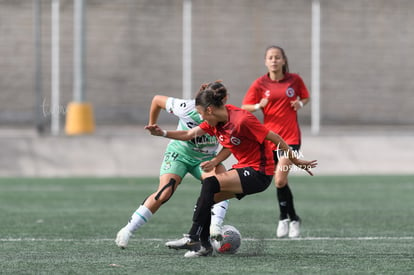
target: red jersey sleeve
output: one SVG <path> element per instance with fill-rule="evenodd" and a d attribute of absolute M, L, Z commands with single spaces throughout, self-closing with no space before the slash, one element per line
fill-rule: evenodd
<path fill-rule="evenodd" d="M 216 135 L 215 134 L 214 129 L 205 121 L 202 122 L 202 123 L 198 125 L 203 131 L 212 136 Z"/>
<path fill-rule="evenodd" d="M 309 93 L 305 84 L 304 83 L 304 82 L 300 76 L 297 76 L 297 81 L 298 89 L 297 93 L 300 98 L 303 99 L 309 98 Z"/>
<path fill-rule="evenodd" d="M 262 97 L 262 91 L 260 90 L 260 86 L 258 82 L 260 78 L 253 82 L 248 90 L 245 95 L 242 102 L 243 105 L 250 104 L 254 104 L 259 103 Z"/>

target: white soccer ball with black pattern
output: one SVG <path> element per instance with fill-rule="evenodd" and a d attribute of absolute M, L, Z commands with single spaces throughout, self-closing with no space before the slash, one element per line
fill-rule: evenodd
<path fill-rule="evenodd" d="M 223 239 L 220 241 L 212 240 L 211 242 L 214 249 L 217 253 L 224 254 L 233 254 L 237 252 L 241 244 L 241 235 L 239 231 L 233 226 L 229 225 L 224 225 L 222 228 L 222 233 Z"/>

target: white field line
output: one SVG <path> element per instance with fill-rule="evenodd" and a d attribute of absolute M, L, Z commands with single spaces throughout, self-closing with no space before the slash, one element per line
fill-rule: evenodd
<path fill-rule="evenodd" d="M 261 239 L 257 238 L 243 238 L 243 241 L 253 241 L 251 242 L 260 241 L 359 241 L 382 240 L 414 240 L 414 236 L 390 237 L 372 236 L 374 237 L 312 237 L 290 238 L 265 238 Z M 75 239 L 53 238 L 0 238 L 0 242 L 103 242 L 114 241 L 114 239 L 103 238 L 91 239 Z M 131 241 L 153 241 L 162 242 L 167 241 L 170 239 L 152 238 L 137 238 Z"/>

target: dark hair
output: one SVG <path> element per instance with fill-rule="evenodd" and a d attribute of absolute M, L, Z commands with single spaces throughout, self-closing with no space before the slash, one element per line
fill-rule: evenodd
<path fill-rule="evenodd" d="M 216 107 L 220 107 L 224 105 L 223 100 L 227 95 L 227 90 L 223 84 L 219 80 L 214 82 L 202 84 L 199 91 L 196 96 L 195 100 L 196 106 L 202 106 L 206 108 L 211 105 L 215 106 Z"/>
<path fill-rule="evenodd" d="M 269 46 L 268 46 L 265 51 L 265 57 L 266 59 L 267 52 L 271 49 L 279 49 L 282 54 L 283 59 L 285 60 L 285 64 L 282 69 L 282 71 L 285 75 L 285 73 L 289 73 L 289 70 L 288 59 L 283 48 L 279 46 L 273 45 Z"/>

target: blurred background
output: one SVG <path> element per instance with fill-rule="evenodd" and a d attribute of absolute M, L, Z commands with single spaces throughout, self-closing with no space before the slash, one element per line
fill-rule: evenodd
<path fill-rule="evenodd" d="M 284 48 L 289 59 L 290 71 L 300 74 L 311 93 L 312 102 L 298 114 L 302 126 L 304 156 L 320 160 L 319 174 L 412 173 L 414 125 L 414 63 L 411 57 L 414 53 L 414 1 L 408 0 L 207 0 L 0 0 L 0 145 L 3 151 L 0 169 L 1 176 L 118 176 L 157 175 L 167 140 L 150 136 L 144 130 L 152 97 L 157 93 L 178 97 L 192 97 L 202 83 L 222 79 L 230 94 L 229 103 L 239 106 L 251 82 L 265 73 L 264 52 L 267 45 L 278 45 Z M 93 107 L 93 130 L 85 134 L 69 135 L 65 131 L 69 104 L 80 99 Z M 160 117 L 160 123 L 175 128 L 176 118 L 165 114 Z M 81 67 L 82 88 L 76 88 L 77 71 Z M 76 47 L 85 50 L 77 61 Z M 79 25 L 84 36 L 82 40 L 76 30 Z M 81 10 L 85 21 L 76 21 Z"/>

